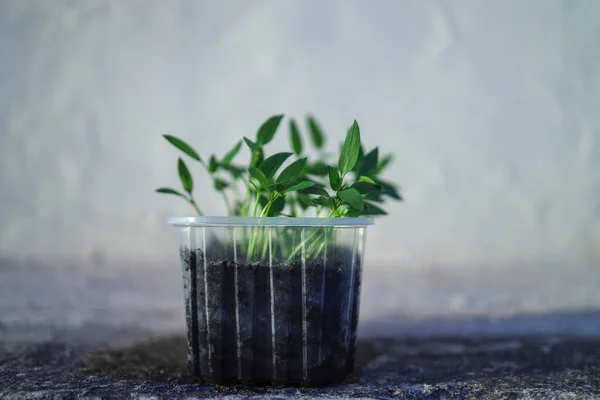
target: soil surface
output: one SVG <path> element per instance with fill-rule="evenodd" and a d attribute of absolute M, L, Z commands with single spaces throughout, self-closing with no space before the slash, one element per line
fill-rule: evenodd
<path fill-rule="evenodd" d="M 206 382 L 222 384 L 231 383 L 306 385 L 319 385 L 341 382 L 354 370 L 356 333 L 359 314 L 360 277 L 361 267 L 356 258 L 353 262 L 345 251 L 339 257 L 332 256 L 326 266 L 322 260 L 293 261 L 287 264 L 275 259 L 268 263 L 260 262 L 249 264 L 236 263 L 231 260 L 204 260 L 203 252 L 183 249 L 181 255 L 184 267 L 184 282 L 187 324 L 189 331 L 188 370 Z"/>

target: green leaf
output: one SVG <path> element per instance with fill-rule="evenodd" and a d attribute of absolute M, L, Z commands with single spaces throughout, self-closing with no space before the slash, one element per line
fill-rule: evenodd
<path fill-rule="evenodd" d="M 164 138 L 174 146 L 192 158 L 202 163 L 202 160 L 198 153 L 188 144 L 182 140 L 176 137 L 169 135 L 163 135 Z"/>
<path fill-rule="evenodd" d="M 374 184 L 376 184 L 376 182 L 372 179 L 367 176 L 360 176 L 358 180 L 360 182 L 366 182 Z"/>
<path fill-rule="evenodd" d="M 280 152 L 282 153 L 277 153 L 269 157 L 262 162 L 259 167 L 267 178 L 270 179 L 274 176 L 277 171 L 281 166 L 293 153 L 287 152 Z"/>
<path fill-rule="evenodd" d="M 358 210 L 349 210 L 345 215 L 346 217 L 353 218 L 360 217 L 362 214 L 362 212 Z"/>
<path fill-rule="evenodd" d="M 362 143 L 361 144 L 359 147 L 359 155 L 356 163 L 352 171 L 356 172 L 358 174 L 362 166 L 362 165 L 364 158 L 364 151 Z"/>
<path fill-rule="evenodd" d="M 397 200 L 403 200 L 403 199 L 398 192 L 396 187 L 394 184 L 378 179 L 374 181 L 383 188 L 383 194 L 388 195 L 388 196 Z"/>
<path fill-rule="evenodd" d="M 362 213 L 362 211 L 360 210 L 353 209 L 352 207 L 347 204 L 342 204 L 339 208 L 338 210 L 339 214 L 343 217 L 351 217 L 349 218 L 355 217 L 359 217 Z"/>
<path fill-rule="evenodd" d="M 300 206 L 303 210 L 307 209 L 311 204 L 312 203 L 312 199 L 307 195 L 300 192 L 296 194 L 298 201 L 298 202 Z"/>
<path fill-rule="evenodd" d="M 264 160 L 264 154 L 263 150 L 260 148 L 257 150 L 252 150 L 251 166 L 258 167 Z"/>
<path fill-rule="evenodd" d="M 349 188 L 338 192 L 338 196 L 346 203 L 353 207 L 353 208 L 358 210 L 362 210 L 364 206 L 364 202 L 361 195 L 357 189 L 353 188 Z"/>
<path fill-rule="evenodd" d="M 269 183 L 267 178 L 264 174 L 260 169 L 254 167 L 250 167 L 248 170 L 249 174 L 259 182 L 261 188 L 265 190 L 270 191 Z"/>
<path fill-rule="evenodd" d="M 289 215 L 288 215 L 281 213 L 280 215 L 294 218 L 298 216 L 297 213 L 296 207 L 297 201 L 294 197 L 290 196 L 286 196 L 286 202 L 289 207 L 289 211 L 290 209 Z M 298 204 L 301 208 L 303 206 L 299 204 Z"/>
<path fill-rule="evenodd" d="M 360 130 L 358 124 L 355 120 L 348 132 L 339 157 L 338 164 L 342 177 L 344 176 L 353 169 L 358 159 L 360 144 Z"/>
<path fill-rule="evenodd" d="M 365 195 L 374 192 L 381 191 L 382 187 L 378 185 L 372 183 L 366 182 L 362 182 L 358 181 L 360 182 L 356 182 L 350 187 L 357 189 L 361 195 Z"/>
<path fill-rule="evenodd" d="M 383 190 L 379 190 L 381 191 L 373 192 L 371 192 L 364 197 L 366 201 L 367 200 L 379 203 L 384 203 L 385 201 L 382 196 L 383 192 Z"/>
<path fill-rule="evenodd" d="M 310 194 L 322 196 L 329 197 L 329 193 L 324 189 L 324 187 L 319 184 L 315 185 L 302 190 L 302 193 L 306 194 Z"/>
<path fill-rule="evenodd" d="M 213 184 L 214 182 L 214 187 L 217 191 L 221 191 L 225 189 L 230 186 L 230 183 L 224 180 L 219 178 L 215 178 Z"/>
<path fill-rule="evenodd" d="M 259 202 L 260 206 L 264 209 L 269 202 L 269 197 L 263 194 L 261 194 L 261 196 L 259 198 Z"/>
<path fill-rule="evenodd" d="M 224 157 L 221 163 L 227 165 L 231 163 L 231 162 L 239 152 L 242 144 L 240 140 L 234 146 Z"/>
<path fill-rule="evenodd" d="M 324 144 L 324 135 L 322 130 L 317 122 L 313 116 L 308 116 L 307 121 L 313 144 L 317 149 L 321 149 Z"/>
<path fill-rule="evenodd" d="M 279 175 L 277 179 L 277 183 L 280 183 L 292 180 L 298 180 L 302 173 L 306 165 L 306 157 L 301 159 L 297 160 L 292 163 L 285 168 Z"/>
<path fill-rule="evenodd" d="M 340 189 L 341 183 L 342 181 L 337 169 L 334 168 L 330 166 L 327 166 L 328 170 L 330 186 L 332 190 L 336 191 Z"/>
<path fill-rule="evenodd" d="M 309 188 L 315 185 L 316 185 L 316 183 L 311 181 L 306 180 L 306 181 L 299 182 L 288 188 L 283 191 L 283 193 L 287 193 L 301 190 Z"/>
<path fill-rule="evenodd" d="M 328 175 L 328 171 L 327 164 L 323 161 L 319 160 L 314 163 L 307 166 L 307 173 L 312 175 L 321 176 L 326 176 Z"/>
<path fill-rule="evenodd" d="M 230 164 L 223 164 L 223 163 L 219 166 L 223 169 L 229 172 L 236 179 L 242 176 L 246 171 L 246 169 L 242 167 L 236 165 Z"/>
<path fill-rule="evenodd" d="M 215 156 L 213 155 L 212 154 L 209 160 L 208 172 L 212 174 L 218 170 L 219 164 Z"/>
<path fill-rule="evenodd" d="M 280 196 L 275 199 L 272 203 L 269 211 L 268 216 L 276 216 L 282 212 L 286 204 L 284 196 Z"/>
<path fill-rule="evenodd" d="M 271 117 L 264 122 L 259 129 L 256 136 L 256 142 L 259 146 L 263 146 L 269 143 L 273 138 L 275 134 L 284 115 L 276 115 Z"/>
<path fill-rule="evenodd" d="M 378 151 L 378 147 L 376 147 L 365 155 L 359 172 L 360 175 L 368 175 L 377 168 L 379 155 Z"/>
<path fill-rule="evenodd" d="M 320 196 L 312 200 L 314 205 L 330 208 L 332 207 L 332 201 L 330 197 L 328 196 Z"/>
<path fill-rule="evenodd" d="M 296 155 L 300 155 L 302 153 L 303 147 L 302 141 L 301 138 L 298 127 L 295 121 L 296 120 L 291 119 L 289 124 L 290 138 L 291 145 L 293 150 Z"/>
<path fill-rule="evenodd" d="M 187 198 L 184 194 L 175 190 L 171 188 L 166 187 L 162 187 L 157 189 L 156 188 L 155 192 L 160 193 L 167 194 L 171 194 L 179 196 L 183 198 Z"/>
<path fill-rule="evenodd" d="M 180 158 L 178 158 L 178 171 L 181 182 L 183 187 L 185 191 L 191 194 L 193 190 L 193 180 L 188 168 L 184 161 Z"/>
<path fill-rule="evenodd" d="M 374 204 L 369 202 L 365 202 L 365 210 L 362 215 L 387 215 L 387 212 L 381 208 Z"/>
<path fill-rule="evenodd" d="M 374 172 L 375 176 L 376 175 L 382 172 L 393 160 L 393 155 L 391 154 L 387 154 L 380 160 Z"/>
<path fill-rule="evenodd" d="M 251 150 L 261 150 L 261 147 L 248 138 L 244 136 L 243 139 L 247 145 Z"/>

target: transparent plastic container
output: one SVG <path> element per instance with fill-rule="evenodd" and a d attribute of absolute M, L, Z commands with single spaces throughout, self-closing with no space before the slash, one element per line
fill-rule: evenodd
<path fill-rule="evenodd" d="M 221 384 L 321 386 L 341 382 L 353 371 L 360 298 L 361 275 L 367 226 L 373 224 L 372 218 L 199 217 L 170 218 L 168 223 L 180 229 L 180 253 L 183 275 L 185 308 L 188 337 L 188 370 L 206 383 Z"/>

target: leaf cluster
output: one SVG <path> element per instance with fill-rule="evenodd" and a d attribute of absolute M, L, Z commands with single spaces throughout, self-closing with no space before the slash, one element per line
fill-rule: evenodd
<path fill-rule="evenodd" d="M 212 179 L 214 189 L 221 194 L 229 216 L 259 216 L 264 217 L 287 216 L 291 217 L 304 216 L 313 211 L 315 216 L 325 216 L 330 218 L 386 215 L 382 205 L 388 199 L 402 201 L 397 185 L 381 178 L 382 173 L 390 164 L 393 158 L 391 154 L 380 156 L 377 146 L 365 154 L 361 139 L 360 127 L 355 120 L 349 128 L 337 159 L 332 161 L 324 151 L 326 137 L 321 127 L 314 117 L 309 115 L 306 119 L 309 140 L 318 155 L 312 160 L 306 153 L 306 144 L 297 121 L 291 118 L 288 125 L 290 152 L 281 152 L 268 155 L 265 148 L 274 138 L 284 118 L 283 114 L 272 116 L 262 123 L 253 138 L 243 137 L 221 158 L 212 153 L 206 160 L 191 146 L 181 139 L 170 135 L 162 135 L 166 140 L 190 159 L 203 167 Z M 183 191 L 168 187 L 157 188 L 155 192 L 179 196 L 186 200 L 199 215 L 203 215 L 193 196 L 194 182 L 188 166 L 180 156 L 177 162 L 177 170 Z M 251 155 L 246 163 L 235 162 L 244 143 Z"/>

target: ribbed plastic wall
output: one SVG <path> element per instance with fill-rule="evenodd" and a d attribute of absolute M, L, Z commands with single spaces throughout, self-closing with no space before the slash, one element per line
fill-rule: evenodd
<path fill-rule="evenodd" d="M 304 243 L 321 229 L 267 227 L 253 231 L 267 238 L 263 243 L 266 251 L 249 260 L 247 248 L 237 244 L 238 238 L 246 232 L 244 227 L 236 228 L 184 227 L 182 231 L 181 255 L 188 334 L 188 370 L 206 382 L 221 383 L 321 385 L 343 381 L 353 370 L 356 342 L 356 332 L 359 316 L 360 290 L 365 228 L 330 228 L 319 233 L 328 237 L 309 258 Z M 281 250 L 276 252 L 277 238 L 284 229 L 292 237 L 300 250 L 295 257 L 285 257 Z"/>

